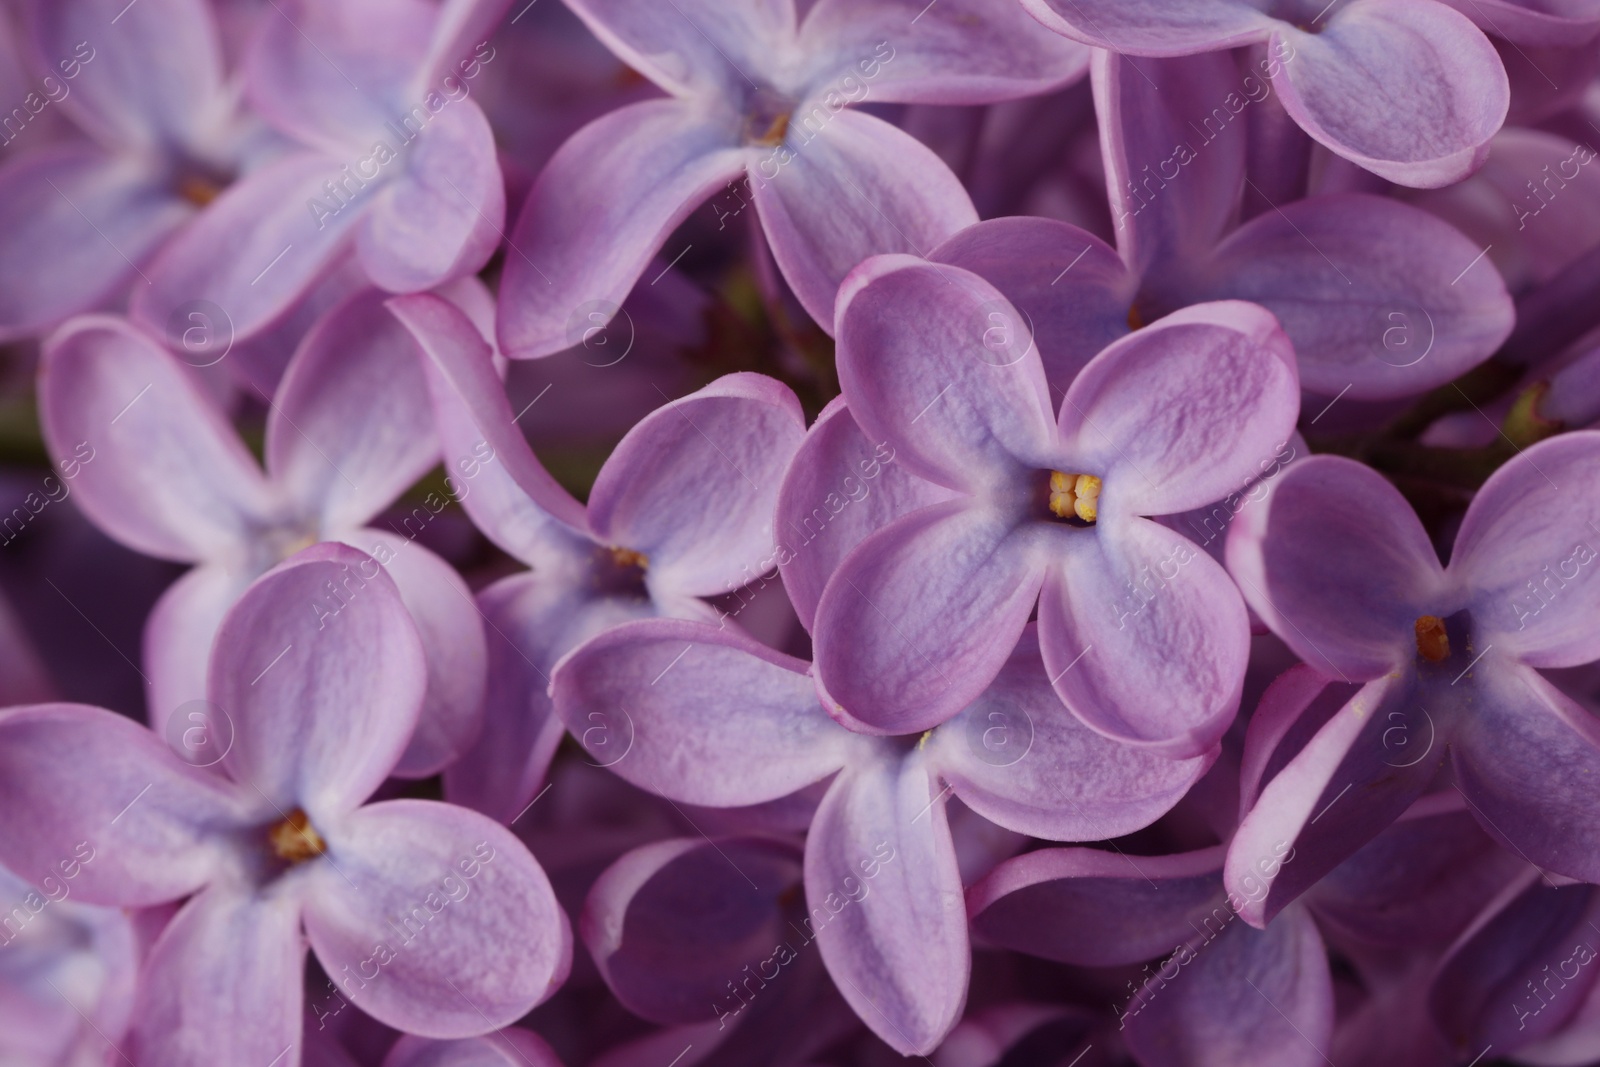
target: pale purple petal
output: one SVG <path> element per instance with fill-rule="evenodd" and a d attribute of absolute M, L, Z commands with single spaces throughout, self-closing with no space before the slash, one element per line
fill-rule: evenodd
<path fill-rule="evenodd" d="M 477 812 L 431 801 L 395 800 L 364 807 L 327 826 L 327 862 L 318 862 L 305 887 L 305 925 L 308 938 L 326 972 L 341 978 L 341 992 L 364 1012 L 397 1029 L 436 1038 L 472 1037 L 511 1024 L 549 996 L 565 979 L 571 963 L 572 933 L 542 867 L 508 830 Z"/>
<path fill-rule="evenodd" d="M 779 268 L 805 309 L 826 332 L 833 331 L 839 286 L 858 263 L 876 254 L 911 253 L 923 255 L 979 218 L 960 180 L 931 150 L 905 132 L 873 116 L 827 103 L 812 103 L 791 119 L 785 142 L 751 157 L 749 177 L 758 214 Z"/>
<path fill-rule="evenodd" d="M 827 793 L 813 821 L 805 851 L 806 929 L 816 940 L 839 992 L 875 1034 L 904 1056 L 932 1051 L 958 1020 L 965 1002 L 971 965 L 963 893 L 944 809 L 923 758 L 885 751 L 846 768 Z"/>
<path fill-rule="evenodd" d="M 666 8 L 648 0 L 573 0 L 568 4 L 596 36 L 628 65 L 673 94 L 742 91 L 748 84 L 744 71 L 760 71 L 772 64 L 772 55 L 791 49 L 797 21 L 794 0 L 740 0 L 732 4 L 703 0 L 677 0 Z"/>
<path fill-rule="evenodd" d="M 1023 6 L 1044 24 L 1069 37 L 1112 52 L 1154 56 L 1180 56 L 1223 49 L 1260 41 L 1266 37 L 1275 21 L 1259 10 L 1261 5 L 1244 0 L 1023 0 Z"/>
<path fill-rule="evenodd" d="M 222 739 L 209 736 L 215 714 L 202 706 L 186 706 L 206 698 L 209 653 L 223 618 L 256 576 L 249 572 L 209 562 L 193 569 L 169 586 L 149 612 L 142 640 L 142 664 L 149 683 L 146 705 L 148 722 L 156 733 L 164 735 L 183 759 L 201 767 L 220 761 Z"/>
<path fill-rule="evenodd" d="M 1600 27 L 1600 5 L 1593 0 L 1557 0 L 1552 4 L 1538 0 L 1442 0 L 1468 17 L 1485 32 L 1519 45 L 1550 47 L 1568 53 L 1580 52 L 1582 43 L 1591 39 Z"/>
<path fill-rule="evenodd" d="M 282 810 L 303 809 L 315 825 L 352 809 L 372 793 L 390 773 L 411 738 L 426 682 L 422 646 L 395 584 L 375 559 L 342 544 L 323 544 L 306 549 L 257 580 L 231 610 L 218 631 L 209 669 L 209 699 L 227 713 L 234 730 L 234 743 L 223 765 L 249 796 L 257 793 Z"/>
<path fill-rule="evenodd" d="M 482 48 L 495 33 L 511 6 L 513 0 L 445 0 L 439 7 L 432 31 L 428 55 L 420 67 L 416 80 L 418 84 L 437 86 L 447 78 L 472 70 L 471 61 L 464 58 L 470 53 L 479 57 L 478 62 L 484 62 Z M 497 51 L 490 45 L 487 55 L 492 58 Z"/>
<path fill-rule="evenodd" d="M 621 108 L 580 129 L 557 152 L 540 175 L 510 236 L 497 328 L 502 349 L 514 359 L 558 353 L 582 341 L 590 328 L 603 326 L 620 307 L 649 262 L 679 223 L 708 196 L 743 173 L 745 160 L 732 131 L 710 121 L 700 110 L 678 101 L 650 100 Z M 664 9 L 648 21 L 678 20 L 680 16 Z"/>
<path fill-rule="evenodd" d="M 405 1035 L 394 1045 L 383 1062 L 383 1067 L 562 1067 L 562 1063 L 548 1044 L 536 1034 L 528 1030 L 513 1028 L 477 1037 L 453 1040 L 441 1040 Z"/>

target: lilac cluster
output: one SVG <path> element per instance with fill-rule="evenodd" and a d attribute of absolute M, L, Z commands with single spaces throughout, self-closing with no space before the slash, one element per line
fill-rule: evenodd
<path fill-rule="evenodd" d="M 1600 144 L 1600 0 L 0 0 L 0 1067 L 953 1067 L 1574 1067 L 1600 1063 Z"/>

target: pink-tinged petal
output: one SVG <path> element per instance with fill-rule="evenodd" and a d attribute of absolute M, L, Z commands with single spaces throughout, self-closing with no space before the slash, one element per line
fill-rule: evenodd
<path fill-rule="evenodd" d="M 798 400 L 786 386 L 763 375 L 744 373 L 725 376 L 691 395 L 663 405 L 628 432 L 600 471 L 589 497 L 589 518 L 596 538 L 646 555 L 649 586 L 675 595 L 712 596 L 748 585 L 774 565 L 774 514 L 784 473 L 805 435 L 805 421 Z"/>
<path fill-rule="evenodd" d="M 583 507 L 555 482 L 534 455 L 520 431 L 493 362 L 493 351 L 470 319 L 460 309 L 434 294 L 424 294 L 391 300 L 389 308 L 411 332 L 426 356 L 424 364 L 445 465 L 455 483 L 448 487 L 484 533 L 508 553 L 531 565 L 585 537 L 589 525 Z"/>
<path fill-rule="evenodd" d="M 882 256 L 862 263 L 839 293 L 838 372 L 852 414 L 869 440 L 891 442 L 910 473 L 974 494 L 998 489 L 997 480 L 1025 480 L 1028 466 L 1044 467 L 1055 452 L 1052 406 L 1040 356 L 1022 315 L 987 280 L 966 271 L 905 256 Z"/>
<path fill-rule="evenodd" d="M 1243 0 L 1023 0 L 1023 7 L 1045 25 L 1073 39 L 1111 52 L 1150 56 L 1181 56 L 1226 49 L 1264 40 L 1276 21 L 1259 11 L 1259 5 Z"/>
<path fill-rule="evenodd" d="M 1517 663 L 1491 660 L 1479 673 L 1477 698 L 1465 709 L 1453 732 L 1452 761 L 1456 780 L 1475 817 L 1492 837 L 1527 861 L 1553 872 L 1588 881 L 1600 881 L 1600 845 L 1596 839 L 1594 780 L 1600 775 L 1600 726 L 1592 714 L 1564 695 L 1536 672 Z"/>
<path fill-rule="evenodd" d="M 1428 214 L 1394 200 L 1361 194 L 1342 194 L 1299 201 L 1260 215 L 1231 236 L 1215 251 L 1201 284 L 1189 290 L 1195 299 L 1235 298 L 1257 302 L 1276 315 L 1293 344 L 1304 388 L 1328 397 L 1345 391 L 1351 399 L 1385 399 L 1414 396 L 1462 375 L 1492 354 L 1511 332 L 1515 314 L 1503 280 L 1493 268 L 1461 272 L 1483 250 L 1458 231 Z"/>
<path fill-rule="evenodd" d="M 594 760 L 633 784 L 678 801 L 712 807 L 746 806 L 781 798 L 840 769 L 863 740 L 836 724 L 821 709 L 804 663 L 773 651 L 733 629 L 664 619 L 633 622 L 608 630 L 571 653 L 557 668 L 550 688 L 556 711 Z"/>
<path fill-rule="evenodd" d="M 338 3 L 318 3 L 313 0 L 274 1 L 273 9 L 261 12 L 247 57 L 246 87 L 251 105 L 271 124 L 302 142 L 341 157 L 370 148 L 370 137 L 388 133 L 384 123 L 405 117 L 407 109 L 423 100 L 406 91 L 427 51 L 439 7 L 424 0 L 342 0 Z"/>
<path fill-rule="evenodd" d="M 1059 539 L 1059 561 L 1050 568 L 1039 605 L 1040 641 L 1046 668 L 1060 697 L 1079 719 L 1106 736 L 1145 747 L 1172 759 L 1185 759 L 1206 753 L 1220 739 L 1236 713 L 1249 652 L 1249 623 L 1245 607 L 1225 570 L 1189 540 L 1157 523 L 1135 517 L 1109 522 L 1103 519 L 1092 534 L 1068 529 Z"/>
<path fill-rule="evenodd" d="M 990 687 L 968 708 L 936 731 L 928 746 L 930 765 L 962 801 L 989 820 L 1014 831 L 1055 840 L 1097 840 L 1118 837 L 1149 825 L 1175 805 L 1211 764 L 1209 759 L 1170 760 L 1103 737 L 1088 728 L 1062 706 L 1041 661 L 1035 633 L 1030 629 Z"/>
<path fill-rule="evenodd" d="M 147 720 L 155 732 L 165 737 L 183 759 L 198 766 L 212 766 L 220 760 L 226 736 L 213 736 L 215 712 L 193 702 L 204 701 L 207 694 L 207 664 L 217 631 L 227 613 L 256 577 L 252 572 L 214 564 L 201 564 L 174 582 L 156 603 L 146 621 L 142 644 L 142 663 L 149 685 L 146 698 Z"/>
<path fill-rule="evenodd" d="M 1346 681 L 1369 681 L 1416 657 L 1414 623 L 1431 612 L 1446 583 L 1442 567 L 1423 527 L 1401 493 L 1370 468 L 1342 457 L 1316 456 L 1292 465 L 1278 477 L 1266 499 L 1241 514 L 1230 531 L 1227 549 L 1228 568 L 1251 607 L 1308 665 Z"/>
<path fill-rule="evenodd" d="M 750 180 L 757 210 L 775 260 L 803 307 L 826 332 L 833 331 L 839 287 L 857 264 L 876 254 L 909 253 L 924 254 L 979 218 L 961 181 L 930 149 L 905 132 L 877 118 L 848 108 L 839 111 L 826 103 L 814 103 L 791 119 L 785 142 L 752 158 Z"/>
<path fill-rule="evenodd" d="M 649 0 L 571 0 L 568 5 L 598 38 L 625 63 L 671 93 L 682 95 L 722 91 L 742 92 L 748 85 L 747 74 L 766 71 L 774 65 L 776 56 L 791 51 L 796 25 L 795 0 L 739 0 L 733 4 L 704 0 L 678 0 L 664 8 Z"/>
<path fill-rule="evenodd" d="M 152 283 L 135 288 L 131 310 L 133 317 L 152 332 L 169 337 L 176 347 L 196 310 L 217 316 L 235 342 L 246 341 L 282 317 L 347 251 L 354 227 L 364 216 L 372 193 L 352 192 L 353 180 L 340 199 L 329 196 L 326 182 L 348 180 L 334 157 L 308 153 L 295 153 L 263 167 L 229 188 L 158 254 L 145 271 Z"/>
<path fill-rule="evenodd" d="M 1225 51 L 1153 62 L 1103 50 L 1096 53 L 1091 72 L 1117 246 L 1135 276 L 1159 275 L 1205 254 L 1236 220 L 1245 180 L 1247 122 L 1237 120 L 1229 102 L 1250 103 L 1238 91 L 1245 86 L 1233 54 Z"/>
<path fill-rule="evenodd" d="M 539 1035 L 525 1029 L 505 1029 L 491 1034 L 458 1040 L 439 1040 L 404 1034 L 383 1061 L 383 1067 L 564 1067 L 554 1051 Z"/>
<path fill-rule="evenodd" d="M 405 158 L 387 166 L 404 169 L 378 191 L 356 242 L 361 261 L 376 285 L 394 292 L 417 292 L 473 274 L 484 266 L 504 238 L 505 194 L 493 133 L 483 112 L 471 100 L 454 103 L 433 95 L 442 105 L 417 136 L 398 146 Z"/>
<path fill-rule="evenodd" d="M 185 766 L 155 734 L 119 715 L 80 705 L 52 704 L 13 709 L 0 716 L 0 799 L 9 815 L 0 829 L 0 863 L 34 885 L 69 877 L 73 897 L 89 903 L 143 906 L 179 899 L 208 882 L 226 863 L 226 846 L 215 833 L 241 821 L 243 809 L 226 783 L 212 773 Z"/>
<path fill-rule="evenodd" d="M 203 0 L 147 0 L 131 9 L 117 0 L 65 0 L 31 5 L 35 53 L 49 73 L 76 71 L 59 103 L 85 128 L 106 142 L 165 148 L 169 146 L 204 147 L 203 137 L 210 131 L 224 90 L 221 42 L 211 6 Z"/>
<path fill-rule="evenodd" d="M 1098 237 L 1067 223 L 1045 218 L 1010 217 L 987 220 L 963 230 L 932 251 L 928 258 L 977 274 L 996 288 L 1021 316 L 1038 347 L 1050 383 L 1062 393 L 1094 355 L 1129 332 L 1129 313 L 1140 282 L 1114 250 Z"/>
<path fill-rule="evenodd" d="M 322 317 L 304 338 L 277 391 L 268 420 L 266 446 L 267 466 L 273 477 L 300 499 L 308 513 L 318 515 L 322 529 L 343 531 L 365 522 L 424 476 L 440 459 L 421 351 L 412 336 L 385 307 L 386 294 L 370 288 L 342 302 Z"/>
<path fill-rule="evenodd" d="M 1472 1050 L 1493 1046 L 1512 1054 L 1525 1046 L 1559 1034 L 1568 1022 L 1583 1022 L 1581 1010 L 1594 991 L 1598 970 L 1590 965 L 1596 956 L 1595 920 L 1600 918 L 1600 901 L 1591 885 L 1552 886 L 1530 874 L 1507 890 L 1442 959 L 1429 990 L 1429 1013 L 1449 1043 L 1457 1049 Z M 1518 1062 L 1561 1064 L 1582 1062 L 1587 1055 L 1572 1059 L 1517 1056 Z"/>
<path fill-rule="evenodd" d="M 559 352 L 583 341 L 591 329 L 609 322 L 672 231 L 708 196 L 742 174 L 746 159 L 732 131 L 714 122 L 699 109 L 679 101 L 650 100 L 620 108 L 580 129 L 554 154 L 531 191 L 509 240 L 497 327 L 501 347 L 511 358 L 530 358 Z M 664 8 L 653 20 L 679 18 Z"/>
<path fill-rule="evenodd" d="M 933 1050 L 956 1023 L 964 1007 L 971 964 L 963 893 L 943 804 L 923 759 L 883 750 L 846 768 L 828 791 L 812 823 L 805 849 L 806 931 L 814 937 L 839 992 L 874 1033 L 902 1055 L 924 1055 Z"/>
<path fill-rule="evenodd" d="M 145 554 L 183 561 L 225 557 L 238 553 L 273 505 L 261 471 L 198 380 L 153 339 L 122 319 L 97 316 L 77 319 L 55 334 L 46 346 L 39 391 L 45 438 L 58 462 L 77 467 L 71 482 L 77 504 L 95 523 L 122 542 Z"/>
<path fill-rule="evenodd" d="M 808 10 L 801 25 L 800 48 L 813 56 L 812 94 L 832 90 L 847 99 L 897 103 L 980 104 L 1037 95 L 1077 80 L 1088 69 L 1089 49 L 1060 40 L 1015 4 L 993 5 L 977 0 L 961 0 L 928 8 L 914 0 L 879 0 L 866 4 L 843 0 L 819 0 Z"/>
<path fill-rule="evenodd" d="M 511 1024 L 549 996 L 565 979 L 571 964 L 572 938 L 569 924 L 540 865 L 510 831 L 477 812 L 433 801 L 395 800 L 363 807 L 328 827 L 326 862 L 318 863 L 305 889 L 305 927 L 319 961 L 354 1005 L 386 1025 L 431 1038 L 471 1037 Z"/>
<path fill-rule="evenodd" d="M 306 944 L 300 932 L 300 902 L 291 894 L 265 894 L 230 885 L 209 887 L 188 902 L 166 927 L 145 961 L 129 1049 L 135 1063 L 201 1067 L 225 1063 L 300 1063 Z"/>
<path fill-rule="evenodd" d="M 1224 877 L 1230 892 L 1244 902 L 1239 914 L 1253 925 L 1264 926 L 1288 904 L 1396 820 L 1426 789 L 1446 755 L 1435 715 L 1422 702 L 1423 693 L 1410 672 L 1366 684 L 1260 792 L 1259 798 L 1243 820 L 1230 846 Z"/>
<path fill-rule="evenodd" d="M 381 559 L 416 627 L 426 668 L 426 689 L 416 727 L 407 748 L 392 772 L 397 777 L 424 778 L 440 772 L 461 757 L 477 739 L 482 727 L 487 665 L 485 626 L 470 590 L 454 568 L 419 543 L 397 533 L 368 528 L 341 538 L 348 544 Z"/>
<path fill-rule="evenodd" d="M 793 960 L 773 960 L 774 947 L 793 938 L 782 902 L 801 882 L 801 849 L 783 840 L 755 837 L 724 838 L 716 841 L 695 837 L 661 841 L 630 851 L 602 873 L 589 891 L 580 925 L 582 937 L 611 991 L 633 1013 L 665 1026 L 711 1022 L 737 1008 L 726 983 L 742 981 L 748 972 L 772 980 L 762 963 L 784 964 Z"/>
<path fill-rule="evenodd" d="M 1600 658 L 1600 555 L 1600 432 L 1586 431 L 1561 435 L 1525 450 L 1494 473 L 1475 497 L 1457 535 L 1450 571 L 1473 594 L 1470 606 L 1475 633 L 1533 666 L 1549 668 L 1575 666 Z"/>
<path fill-rule="evenodd" d="M 1269 1067 L 1314 1067 L 1324 1064 L 1333 1033 L 1334 996 L 1325 947 L 1311 916 L 1302 909 L 1291 909 L 1263 932 L 1236 921 L 1219 934 L 1209 932 L 1184 947 L 1146 982 L 1124 1016 L 1128 1044 L 1141 1063 L 1156 1067 Z"/>
<path fill-rule="evenodd" d="M 1310 136 L 1339 155 L 1393 182 L 1434 189 L 1467 177 L 1484 159 L 1489 141 L 1502 125 L 1509 107 L 1509 82 L 1494 46 L 1465 16 L 1440 4 L 1397 3 L 1392 0 L 1356 0 L 1333 12 L 1318 33 L 1308 33 L 1281 24 L 1274 33 L 1272 49 L 1290 55 L 1274 82 L 1286 110 Z"/>
<path fill-rule="evenodd" d="M 1033 525 L 1018 526 L 1013 516 L 968 500 L 955 500 L 921 509 L 876 532 L 845 557 L 825 589 L 816 613 L 816 675 L 829 707 L 880 733 L 909 733 L 929 729 L 953 717 L 980 695 L 1011 655 L 1036 602 L 1053 542 Z"/>
<path fill-rule="evenodd" d="M 1468 17 L 1485 32 L 1518 45 L 1547 47 L 1576 52 L 1575 46 L 1592 39 L 1600 26 L 1600 5 L 1593 0 L 1557 0 L 1553 3 L 1524 0 L 1442 0 Z"/>
<path fill-rule="evenodd" d="M 951 491 L 909 473 L 898 463 L 895 448 L 886 440 L 868 441 L 840 396 L 823 409 L 792 461 L 781 485 L 776 514 L 776 560 L 786 590 L 803 626 L 810 632 L 825 585 L 847 554 L 872 532 L 915 510 L 951 498 Z"/>
<path fill-rule="evenodd" d="M 432 31 L 428 55 L 422 64 L 416 77 L 416 84 L 437 87 L 469 81 L 473 75 L 467 72 L 481 70 L 481 64 L 492 60 L 496 53 L 492 46 L 483 51 L 511 6 L 512 0 L 447 0 L 439 6 Z M 467 58 L 469 53 L 476 57 L 476 61 Z M 446 78 L 455 80 L 445 84 Z"/>
<path fill-rule="evenodd" d="M 0 269 L 8 283 L 0 293 L 0 338 L 8 339 L 38 333 L 71 316 L 111 301 L 131 284 L 146 285 L 138 269 L 167 236 L 191 216 L 193 210 L 168 192 L 140 163 L 113 159 L 90 146 L 71 144 L 45 148 L 14 160 L 0 170 Z"/>
<path fill-rule="evenodd" d="M 411 738 L 426 683 L 423 647 L 394 582 L 375 559 L 345 545 L 329 543 L 303 550 L 256 581 L 228 614 L 218 632 L 209 667 L 209 696 L 231 719 L 235 741 L 222 764 L 248 795 L 258 794 L 282 810 L 303 809 L 315 826 L 356 806 L 376 789 L 393 769 Z"/>
<path fill-rule="evenodd" d="M 1256 305 L 1229 301 L 1187 307 L 1113 344 L 1093 360 L 1071 385 L 1059 411 L 1063 447 L 1082 470 L 1105 480 L 1100 513 L 1173 514 L 1219 500 L 1259 476 L 1261 461 L 1271 459 L 1291 437 L 1300 406 L 1293 349 L 1274 316 Z"/>
<path fill-rule="evenodd" d="M 1115 966 L 1155 958 L 1201 933 L 1218 930 L 1232 919 L 1221 886 L 1222 847 L 1150 858 L 1091 848 L 1040 849 L 1006 861 L 966 892 L 974 931 L 990 943 L 1040 957 L 1087 966 Z"/>

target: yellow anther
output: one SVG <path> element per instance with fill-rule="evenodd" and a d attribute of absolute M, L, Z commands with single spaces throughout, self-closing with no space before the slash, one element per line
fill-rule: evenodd
<path fill-rule="evenodd" d="M 1137 304 L 1131 304 L 1127 318 L 1127 323 L 1131 331 L 1137 331 L 1143 328 L 1146 324 L 1140 311 Z"/>
<path fill-rule="evenodd" d="M 791 119 L 790 113 L 785 112 L 776 116 L 763 134 L 755 139 L 754 143 L 761 146 L 774 147 L 782 144 L 787 134 Z"/>
<path fill-rule="evenodd" d="M 1086 522 L 1093 523 L 1097 517 L 1097 505 L 1102 486 L 1101 478 L 1084 474 L 1077 477 L 1074 488 L 1076 499 L 1074 503 L 1074 511 L 1078 518 Z"/>
<path fill-rule="evenodd" d="M 1418 618 L 1414 625 L 1418 654 L 1429 662 L 1438 663 L 1448 658 L 1450 654 L 1449 638 L 1443 620 L 1437 616 L 1425 615 Z"/>
<path fill-rule="evenodd" d="M 1092 475 L 1067 473 L 1052 471 L 1050 477 L 1049 510 L 1059 518 L 1076 518 L 1088 524 L 1097 520 L 1097 507 L 1102 485 L 1101 479 Z"/>
<path fill-rule="evenodd" d="M 179 180 L 177 192 L 182 199 L 199 208 L 206 207 L 220 195 L 223 190 L 222 186 L 203 177 L 195 175 L 186 175 Z"/>
<path fill-rule="evenodd" d="M 326 850 L 326 845 L 302 810 L 296 809 L 285 819 L 271 828 L 268 837 L 275 853 L 279 858 L 292 863 L 300 863 L 322 855 Z"/>
<path fill-rule="evenodd" d="M 631 549 L 612 545 L 609 550 L 614 564 L 620 568 L 626 568 L 635 567 L 642 571 L 648 569 L 649 561 L 646 555 Z"/>

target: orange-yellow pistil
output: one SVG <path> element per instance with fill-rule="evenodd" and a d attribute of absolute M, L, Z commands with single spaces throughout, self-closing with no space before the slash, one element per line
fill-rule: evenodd
<path fill-rule="evenodd" d="M 180 197 L 196 207 L 202 208 L 207 206 L 223 192 L 222 186 L 202 176 L 190 174 L 180 178 L 177 191 Z"/>
<path fill-rule="evenodd" d="M 648 569 L 648 557 L 644 554 L 631 549 L 613 545 L 609 550 L 614 564 L 621 569 L 636 568 L 643 571 Z"/>
<path fill-rule="evenodd" d="M 764 133 L 754 139 L 753 144 L 768 147 L 775 147 L 783 143 L 786 136 L 791 119 L 791 113 L 785 112 L 777 115 L 772 121 Z"/>
<path fill-rule="evenodd" d="M 1450 654 L 1449 640 L 1443 620 L 1437 616 L 1425 615 L 1418 618 L 1414 625 L 1418 654 L 1429 662 L 1438 663 L 1448 658 Z"/>
<path fill-rule="evenodd" d="M 326 845 L 303 811 L 297 808 L 284 820 L 273 826 L 269 832 L 269 839 L 275 853 L 279 858 L 290 863 L 301 863 L 321 855 L 326 851 Z"/>
<path fill-rule="evenodd" d="M 1051 472 L 1049 505 L 1050 511 L 1059 518 L 1076 518 L 1087 523 L 1095 523 L 1097 516 L 1097 507 L 1102 485 L 1101 479 L 1092 475 L 1057 472 Z"/>

